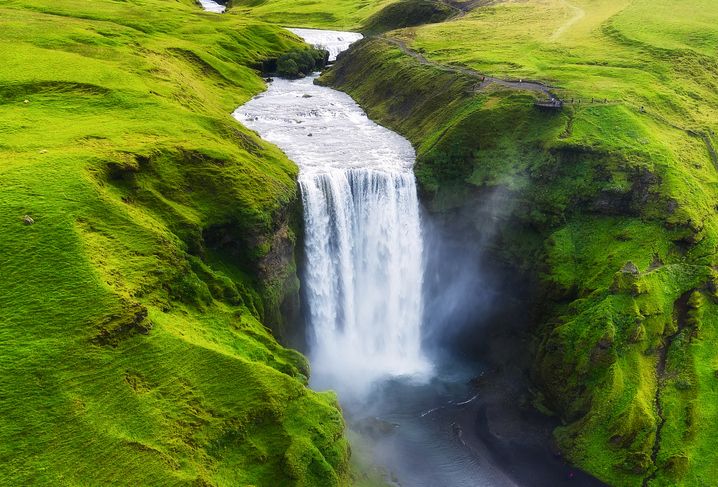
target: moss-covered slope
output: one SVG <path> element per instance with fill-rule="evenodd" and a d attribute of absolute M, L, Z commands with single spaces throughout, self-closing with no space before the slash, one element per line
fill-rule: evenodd
<path fill-rule="evenodd" d="M 341 415 L 334 397 L 306 389 L 307 363 L 298 353 L 281 347 L 263 323 L 285 332 L 280 307 L 292 308 L 297 289 L 293 255 L 297 195 L 295 167 L 278 151 L 232 120 L 230 111 L 264 88 L 253 66 L 298 44 L 296 38 L 278 29 L 230 16 L 206 14 L 189 1 L 140 0 L 136 2 L 16 0 L 0 5 L 0 222 L 0 476 L 6 485 L 334 485 L 344 480 L 347 453 Z"/>
<path fill-rule="evenodd" d="M 700 41 L 718 36 L 714 23 L 696 23 L 687 7 L 664 17 L 667 2 L 615 2 L 508 2 L 478 9 L 459 20 L 389 33 L 386 37 L 364 41 L 340 60 L 324 81 L 351 93 L 368 111 L 369 115 L 411 138 L 420 156 L 416 170 L 426 201 L 435 212 L 462 216 L 475 223 L 477 240 L 494 233 L 492 252 L 526 273 L 540 278 L 540 298 L 534 305 L 539 314 L 534 375 L 543 392 L 536 400 L 559 415 L 565 424 L 555 432 L 560 446 L 573 462 L 613 485 L 709 485 L 718 474 L 716 457 L 718 372 L 715 266 L 718 231 L 715 205 L 717 176 L 713 149 L 718 107 L 715 95 L 716 57 Z M 540 79 L 552 84 L 568 103 L 562 111 L 542 111 L 533 106 L 540 93 L 494 84 L 482 85 L 480 77 L 454 67 L 470 67 L 488 75 L 514 79 Z M 696 0 L 691 7 L 715 15 L 715 7 Z M 688 31 L 697 41 L 689 44 L 681 40 Z"/>
<path fill-rule="evenodd" d="M 236 14 L 286 26 L 305 27 L 346 30 L 359 30 L 366 20 L 379 12 L 385 7 L 394 3 L 399 0 L 315 0 L 306 1 L 286 0 L 229 0 L 228 4 L 232 12 Z"/>

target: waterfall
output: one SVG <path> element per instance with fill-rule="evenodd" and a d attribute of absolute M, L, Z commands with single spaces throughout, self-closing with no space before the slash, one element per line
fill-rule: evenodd
<path fill-rule="evenodd" d="M 327 50 L 329 53 L 329 61 L 334 61 L 341 52 L 347 50 L 351 44 L 363 38 L 361 33 L 346 32 L 327 30 L 307 29 L 299 28 L 289 28 L 288 30 L 302 38 L 308 43 L 320 48 Z"/>
<path fill-rule="evenodd" d="M 300 182 L 304 207 L 306 264 L 305 282 L 311 324 L 313 366 L 321 376 L 340 374 L 356 388 L 362 390 L 381 377 L 414 374 L 425 371 L 426 364 L 421 353 L 422 291 L 423 274 L 422 239 L 415 182 L 410 170 L 334 169 L 326 172 L 300 176 Z"/>
<path fill-rule="evenodd" d="M 281 148 L 300 168 L 299 181 L 304 208 L 305 256 L 303 282 L 308 318 L 313 385 L 318 388 L 334 388 L 343 396 L 363 396 L 378 379 L 399 376 L 423 376 L 431 369 L 421 350 L 423 251 L 421 224 L 415 179 L 412 171 L 415 155 L 410 143 L 399 135 L 372 122 L 347 94 L 313 84 L 314 76 L 299 80 L 274 79 L 268 90 L 235 111 L 235 118 Z M 316 34 L 317 42 L 346 44 L 349 36 L 334 32 Z"/>

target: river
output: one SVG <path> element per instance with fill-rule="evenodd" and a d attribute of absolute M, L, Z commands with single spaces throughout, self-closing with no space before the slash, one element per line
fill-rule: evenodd
<path fill-rule="evenodd" d="M 309 355 L 312 366 L 311 387 L 317 390 L 335 389 L 344 410 L 355 455 L 361 458 L 365 468 L 378 471 L 387 485 L 439 487 L 599 485 L 568 466 L 542 446 L 522 444 L 521 422 L 507 422 L 519 435 L 504 439 L 492 429 L 488 408 L 503 409 L 501 399 L 493 404 L 478 393 L 476 376 L 482 374 L 482 364 L 429 355 L 423 349 L 426 246 L 420 206 L 413 171 L 415 156 L 411 143 L 399 135 L 372 122 L 348 94 L 314 84 L 316 75 L 297 80 L 273 79 L 267 90 L 233 112 L 236 119 L 282 149 L 299 166 L 299 183 L 303 197 L 305 259 L 302 283 L 308 313 Z M 291 29 L 310 43 L 328 49 L 331 60 L 362 36 L 354 33 Z"/>

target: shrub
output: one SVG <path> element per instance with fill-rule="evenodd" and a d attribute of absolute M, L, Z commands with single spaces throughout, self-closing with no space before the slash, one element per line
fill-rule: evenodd
<path fill-rule="evenodd" d="M 325 67 L 328 57 L 327 51 L 313 48 L 307 48 L 303 49 L 296 49 L 283 54 L 277 61 L 277 74 L 283 77 L 296 78 L 304 76 L 316 71 L 320 70 Z"/>

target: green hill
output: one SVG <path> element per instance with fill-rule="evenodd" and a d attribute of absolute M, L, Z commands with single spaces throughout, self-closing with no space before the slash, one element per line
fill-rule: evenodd
<path fill-rule="evenodd" d="M 278 28 L 233 16 L 206 14 L 189 1 L 138 0 L 133 2 L 62 0 L 51 2 L 20 0 L 0 4 L 0 211 L 0 361 L 0 483 L 7 485 L 332 485 L 345 479 L 347 455 L 342 418 L 334 396 L 311 392 L 305 387 L 308 367 L 304 357 L 279 345 L 264 324 L 288 336 L 278 308 L 292 305 L 297 292 L 293 253 L 297 205 L 296 168 L 284 155 L 235 122 L 229 113 L 265 86 L 253 67 L 298 44 L 296 38 Z"/>

